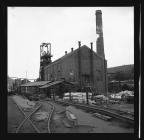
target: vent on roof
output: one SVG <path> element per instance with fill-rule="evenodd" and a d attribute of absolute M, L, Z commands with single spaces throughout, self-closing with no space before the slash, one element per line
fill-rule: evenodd
<path fill-rule="evenodd" d="M 78 45 L 80 49 L 81 46 L 81 41 L 78 41 Z"/>
<path fill-rule="evenodd" d="M 67 51 L 65 51 L 65 55 L 67 55 Z"/>
<path fill-rule="evenodd" d="M 93 50 L 93 43 L 91 41 L 90 45 L 91 43 L 91 50 Z"/>

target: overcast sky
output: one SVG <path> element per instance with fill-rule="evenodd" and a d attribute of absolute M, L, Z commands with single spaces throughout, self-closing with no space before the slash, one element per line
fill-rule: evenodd
<path fill-rule="evenodd" d="M 78 41 L 81 41 L 81 44 L 90 47 L 90 42 L 93 42 L 94 51 L 96 51 L 96 23 L 95 10 L 102 10 L 103 30 L 104 43 L 105 57 L 107 59 L 108 67 L 112 67 L 122 65 L 130 64 L 134 64 L 134 7 L 31 7 L 8 7 L 8 75 L 11 77 L 26 77 L 26 70 L 27 72 L 27 77 L 32 79 L 38 78 L 39 74 L 40 58 L 40 44 L 44 42 L 50 42 L 52 46 L 52 61 L 56 60 L 65 54 L 65 51 L 70 52 L 72 47 L 77 50 L 78 46 Z"/>

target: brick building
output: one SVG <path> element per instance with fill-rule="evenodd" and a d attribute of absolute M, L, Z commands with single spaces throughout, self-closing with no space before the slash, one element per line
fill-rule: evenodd
<path fill-rule="evenodd" d="M 55 81 L 59 80 L 64 79 L 69 82 L 72 82 L 78 85 L 79 85 L 80 89 L 81 89 L 86 86 L 90 86 L 94 89 L 96 93 L 101 94 L 106 94 L 107 92 L 107 60 L 105 59 L 104 48 L 103 38 L 102 23 L 102 15 L 101 10 L 97 10 L 96 13 L 96 32 L 99 36 L 96 41 L 97 47 L 97 52 L 93 52 L 93 43 L 90 43 L 90 49 L 89 47 L 85 45 L 81 46 L 81 42 L 79 42 L 78 47 L 78 49 L 74 50 L 71 47 L 71 52 L 69 53 L 66 51 L 64 56 L 53 62 L 51 62 L 42 67 L 42 72 L 41 77 L 43 77 L 43 79 L 41 80 L 48 81 Z"/>

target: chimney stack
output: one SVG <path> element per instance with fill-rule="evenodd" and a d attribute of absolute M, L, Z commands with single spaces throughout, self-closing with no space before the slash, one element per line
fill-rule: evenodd
<path fill-rule="evenodd" d="M 65 51 L 65 55 L 67 55 L 67 51 Z"/>
<path fill-rule="evenodd" d="M 81 41 L 78 41 L 79 49 L 81 46 Z"/>
<path fill-rule="evenodd" d="M 97 45 L 96 51 L 97 49 L 97 54 L 104 58 L 105 59 L 104 47 L 103 34 L 102 19 L 102 14 L 101 10 L 96 10 L 96 14 L 95 12 L 96 18 L 96 34 L 100 35 L 99 36 L 96 41 L 96 47 Z"/>
<path fill-rule="evenodd" d="M 96 33 L 100 35 L 103 35 L 102 22 L 102 14 L 101 10 L 96 10 L 96 14 L 95 12 L 96 18 Z"/>
<path fill-rule="evenodd" d="M 73 48 L 71 48 L 71 52 L 73 52 Z"/>
<path fill-rule="evenodd" d="M 93 43 L 91 41 L 90 45 L 91 43 L 91 50 L 93 50 Z"/>

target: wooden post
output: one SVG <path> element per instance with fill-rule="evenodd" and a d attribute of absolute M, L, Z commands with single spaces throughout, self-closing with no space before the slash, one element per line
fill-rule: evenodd
<path fill-rule="evenodd" d="M 87 104 L 89 104 L 88 95 L 88 91 L 86 87 L 86 96 Z"/>
<path fill-rule="evenodd" d="M 53 90 L 51 87 L 51 98 L 53 98 L 54 100 Z"/>
<path fill-rule="evenodd" d="M 55 102 L 55 92 L 53 87 L 53 99 Z"/>

